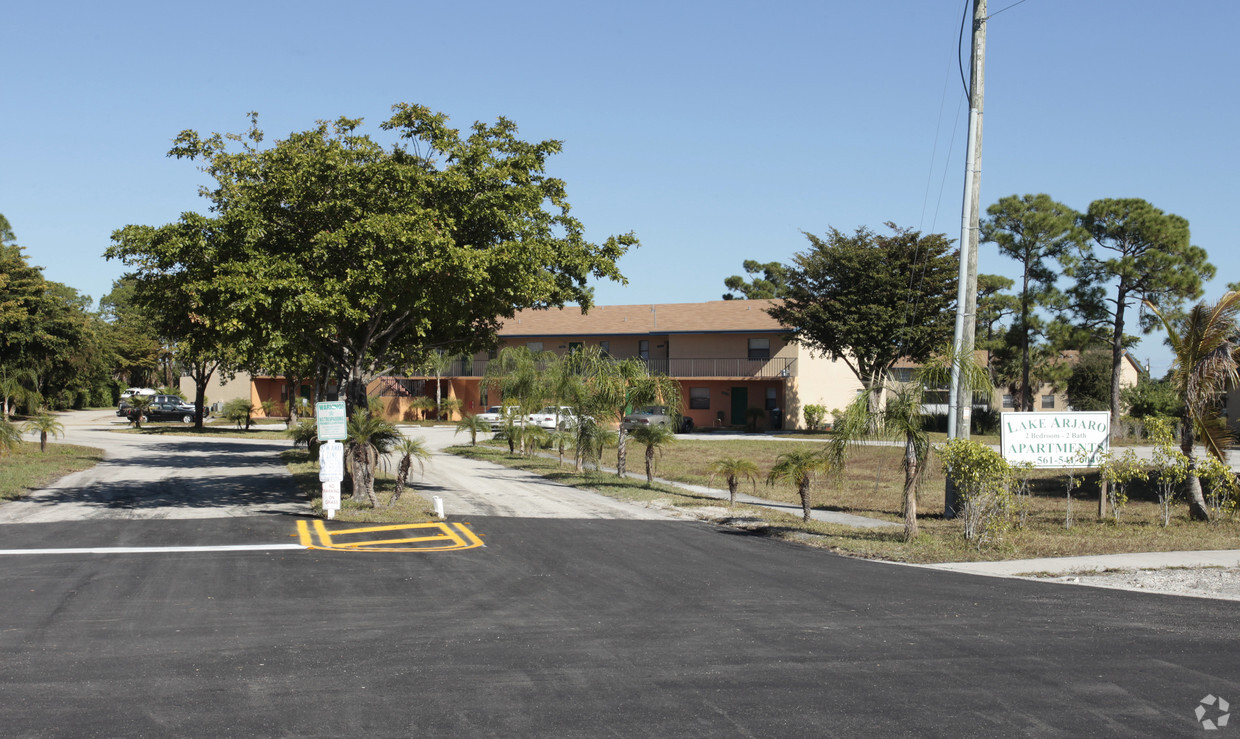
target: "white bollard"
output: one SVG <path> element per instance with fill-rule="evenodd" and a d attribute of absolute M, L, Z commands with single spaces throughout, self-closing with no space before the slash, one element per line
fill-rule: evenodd
<path fill-rule="evenodd" d="M 438 518 L 443 519 L 447 516 L 445 516 L 443 501 L 440 496 L 433 496 L 432 501 L 433 499 L 436 515 Z"/>

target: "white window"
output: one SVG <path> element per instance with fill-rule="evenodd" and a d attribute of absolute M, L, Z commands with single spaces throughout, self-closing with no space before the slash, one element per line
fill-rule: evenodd
<path fill-rule="evenodd" d="M 752 338 L 748 340 L 748 359 L 770 359 L 770 340 L 766 338 Z"/>
<path fill-rule="evenodd" d="M 710 409 L 710 395 L 709 388 L 701 387 L 690 388 L 690 409 Z"/>
<path fill-rule="evenodd" d="M 1014 400 L 1012 394 L 1004 394 L 1002 398 L 1002 408 L 1014 408 Z"/>
<path fill-rule="evenodd" d="M 1055 406 L 1055 395 L 1041 395 L 1041 407 L 1044 409 L 1053 409 Z"/>
<path fill-rule="evenodd" d="M 530 352 L 535 353 L 543 351 L 543 342 L 527 342 L 526 345 Z"/>

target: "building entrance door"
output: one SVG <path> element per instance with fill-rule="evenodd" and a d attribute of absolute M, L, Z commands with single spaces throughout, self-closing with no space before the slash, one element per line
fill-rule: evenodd
<path fill-rule="evenodd" d="M 746 414 L 748 407 L 748 387 L 732 387 L 730 391 L 731 399 L 731 425 L 746 425 Z"/>

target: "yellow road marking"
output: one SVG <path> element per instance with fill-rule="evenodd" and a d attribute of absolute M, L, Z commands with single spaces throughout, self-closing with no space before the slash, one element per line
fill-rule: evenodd
<path fill-rule="evenodd" d="M 342 551 L 418 552 L 441 551 L 456 551 L 484 547 L 482 540 L 464 523 L 449 524 L 441 522 L 358 527 L 350 529 L 329 530 L 322 520 L 314 520 L 313 533 L 305 521 L 297 521 L 299 541 L 308 548 Z M 389 538 L 354 541 L 347 540 L 347 536 L 380 532 L 405 532 L 409 535 L 398 538 Z M 437 533 L 430 535 L 411 535 L 427 533 L 428 529 Z M 441 543 L 439 546 L 425 546 L 431 542 Z M 401 544 L 409 546 L 390 546 Z"/>

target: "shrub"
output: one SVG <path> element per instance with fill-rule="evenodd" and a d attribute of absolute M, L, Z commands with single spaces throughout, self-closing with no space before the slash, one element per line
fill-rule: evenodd
<path fill-rule="evenodd" d="M 819 430 L 825 427 L 826 417 L 828 412 L 825 406 L 814 404 L 805 406 L 804 412 L 807 428 L 812 431 Z"/>
<path fill-rule="evenodd" d="M 964 537 L 980 549 L 984 544 L 1001 540 L 1003 534 L 1011 525 L 1011 514 L 1013 507 L 1011 499 L 1011 468 L 999 453 L 980 443 L 969 439 L 952 439 L 937 450 L 948 473 L 955 482 L 961 506 L 960 514 L 964 524 Z"/>

